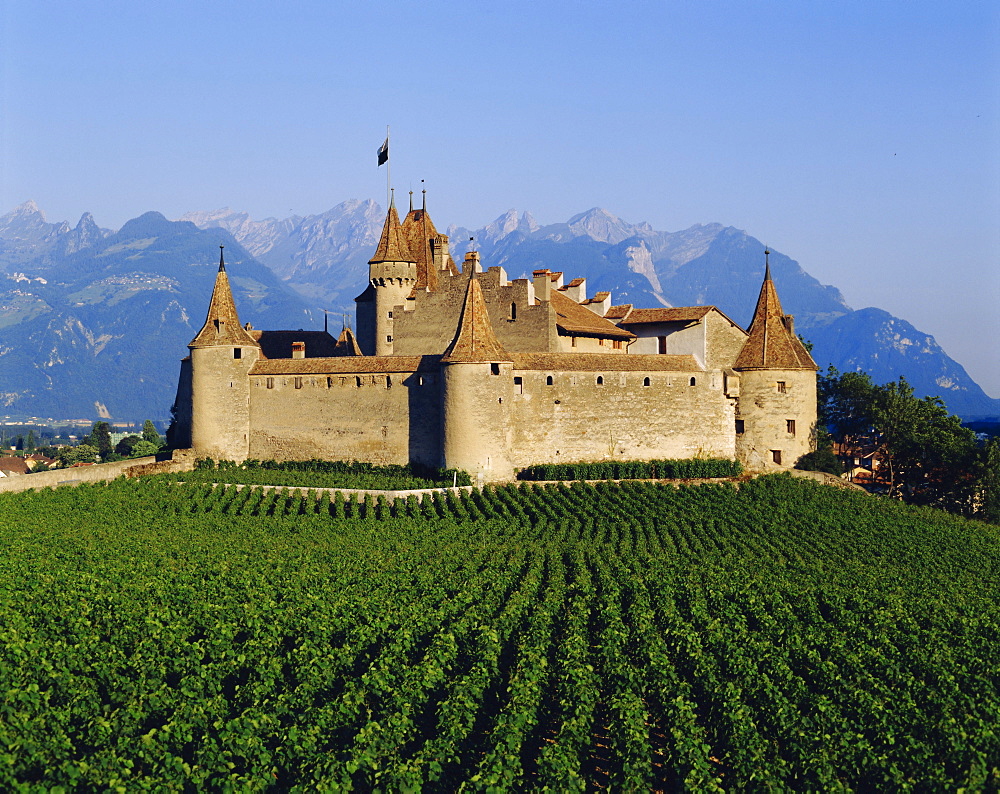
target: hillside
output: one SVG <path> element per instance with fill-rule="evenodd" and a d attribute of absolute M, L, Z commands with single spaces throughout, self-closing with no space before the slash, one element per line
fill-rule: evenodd
<path fill-rule="evenodd" d="M 778 475 L 743 484 L 679 488 L 649 484 L 503 488 L 387 504 L 351 505 L 309 494 L 177 484 L 155 479 L 1 496 L 3 559 L 0 569 L 0 686 L 7 695 L 0 744 L 19 749 L 0 764 L 0 785 L 9 790 L 36 784 L 81 788 L 340 788 L 397 790 L 477 788 L 751 789 L 982 790 L 1000 786 L 1000 681 L 1000 533 L 993 527 Z"/>

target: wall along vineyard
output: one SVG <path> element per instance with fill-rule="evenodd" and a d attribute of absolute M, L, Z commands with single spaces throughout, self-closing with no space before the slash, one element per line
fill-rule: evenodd
<path fill-rule="evenodd" d="M 0 497 L 0 789 L 78 789 L 391 790 L 658 789 L 997 789 L 1000 780 L 1000 535 L 997 528 L 782 477 L 766 477 L 743 484 L 677 488 L 655 484 L 527 485 L 388 502 L 379 497 L 361 504 L 299 491 L 141 480 Z"/>

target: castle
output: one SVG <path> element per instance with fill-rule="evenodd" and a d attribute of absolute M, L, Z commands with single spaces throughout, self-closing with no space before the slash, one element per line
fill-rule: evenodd
<path fill-rule="evenodd" d="M 613 304 L 607 291 L 588 297 L 584 278 L 564 283 L 563 274 L 537 269 L 530 278 L 510 279 L 501 267 L 482 268 L 478 252 L 467 253 L 460 270 L 450 256 L 448 236 L 438 233 L 425 208 L 411 209 L 402 222 L 392 202 L 369 268 L 370 280 L 357 302 L 357 336 L 346 327 L 337 340 L 324 331 L 261 331 L 240 323 L 222 256 L 205 323 L 189 345 L 191 355 L 183 361 L 175 406 L 176 442 L 213 459 L 334 459 L 461 468 L 483 483 L 512 480 L 517 469 L 538 463 L 707 457 L 737 458 L 754 471 L 789 467 L 812 447 L 816 418 L 816 364 L 795 333 L 791 316 L 783 315 L 768 263 L 750 329 L 746 331 L 713 306 L 643 309 Z"/>

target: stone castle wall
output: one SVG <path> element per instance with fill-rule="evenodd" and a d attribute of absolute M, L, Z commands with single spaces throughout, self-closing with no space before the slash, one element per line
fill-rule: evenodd
<path fill-rule="evenodd" d="M 816 373 L 810 370 L 747 370 L 740 373 L 740 392 L 735 419 L 742 422 L 742 432 L 736 435 L 736 449 L 739 459 L 750 468 L 756 470 L 788 468 L 794 465 L 795 461 L 813 448 L 816 417 Z M 774 460 L 775 451 L 780 452 L 780 463 Z M 794 422 L 793 429 L 789 429 L 789 421 Z"/>
<path fill-rule="evenodd" d="M 412 461 L 436 467 L 441 463 L 441 376 L 439 372 L 412 371 L 257 375 L 250 376 L 250 436 L 248 457 L 254 459 L 297 460 L 313 458 L 368 461 L 379 464 L 406 464 Z"/>

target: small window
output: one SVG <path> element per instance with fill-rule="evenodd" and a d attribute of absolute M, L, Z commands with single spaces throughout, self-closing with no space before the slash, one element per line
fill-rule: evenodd
<path fill-rule="evenodd" d="M 515 321 L 517 318 L 517 306 L 515 302 L 512 302 L 510 306 L 510 320 Z"/>
<path fill-rule="evenodd" d="M 513 378 L 514 386 L 514 393 L 519 394 L 523 394 L 523 380 L 521 376 L 517 376 Z"/>
<path fill-rule="evenodd" d="M 737 435 L 741 435 L 745 433 L 745 420 L 739 419 L 735 421 L 735 429 Z"/>
<path fill-rule="evenodd" d="M 657 336 L 658 342 L 658 354 L 666 354 L 667 350 L 667 336 Z"/>
<path fill-rule="evenodd" d="M 417 381 L 417 385 L 419 386 L 423 386 L 424 384 L 424 379 L 422 376 L 418 376 Z"/>
<path fill-rule="evenodd" d="M 356 376 L 355 380 L 355 384 L 358 389 L 362 386 L 362 379 L 360 376 Z"/>
<path fill-rule="evenodd" d="M 386 339 L 387 343 L 392 343 L 393 339 L 392 335 L 387 335 Z"/>
<path fill-rule="evenodd" d="M 301 389 L 303 385 L 303 378 L 298 376 L 294 378 L 294 389 Z"/>
<path fill-rule="evenodd" d="M 778 393 L 786 393 L 787 389 L 786 388 L 786 382 L 782 381 L 778 381 L 776 385 Z"/>
<path fill-rule="evenodd" d="M 648 387 L 651 385 L 651 381 L 649 377 L 645 377 L 643 380 L 643 387 Z"/>
<path fill-rule="evenodd" d="M 393 317 L 393 313 L 392 311 L 388 311 L 387 315 L 389 319 L 392 319 Z"/>
<path fill-rule="evenodd" d="M 696 379 L 695 377 L 691 377 L 689 382 L 689 386 L 693 387 L 696 386 Z"/>
<path fill-rule="evenodd" d="M 621 350 L 623 345 L 622 340 L 614 340 L 613 343 L 613 349 L 620 350 Z"/>
<path fill-rule="evenodd" d="M 603 376 L 598 375 L 596 379 L 596 384 L 599 386 L 604 385 L 604 380 Z"/>
<path fill-rule="evenodd" d="M 233 357 L 238 360 L 242 358 L 242 348 L 236 347 L 238 348 L 234 348 L 233 353 Z"/>
<path fill-rule="evenodd" d="M 500 375 L 500 367 L 499 363 L 491 363 L 491 375 Z"/>
<path fill-rule="evenodd" d="M 796 424 L 794 419 L 786 419 L 786 432 L 794 436 L 796 432 Z"/>
<path fill-rule="evenodd" d="M 546 385 L 548 386 L 552 386 L 554 382 L 553 376 L 549 374 L 546 378 Z"/>
<path fill-rule="evenodd" d="M 605 346 L 606 342 L 607 341 L 603 338 L 599 338 L 599 346 Z"/>
<path fill-rule="evenodd" d="M 274 387 L 274 379 L 273 377 L 270 377 L 266 378 L 266 388 L 269 389 L 273 389 Z"/>
<path fill-rule="evenodd" d="M 326 385 L 328 389 L 333 387 L 333 378 L 331 377 L 327 377 L 327 383 Z"/>
<path fill-rule="evenodd" d="M 577 337 L 575 336 L 571 336 L 571 347 L 577 347 Z"/>
<path fill-rule="evenodd" d="M 781 450 L 771 450 L 772 459 L 773 463 L 780 465 L 782 462 L 782 455 Z"/>
<path fill-rule="evenodd" d="M 392 386 L 391 376 L 387 375 L 385 379 L 385 388 L 389 390 Z"/>

